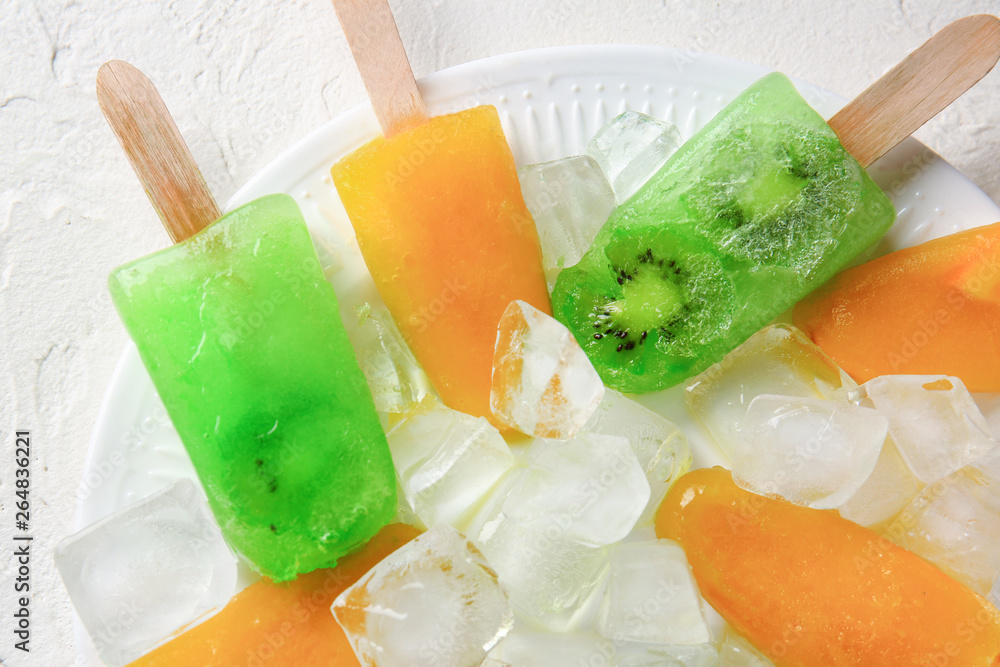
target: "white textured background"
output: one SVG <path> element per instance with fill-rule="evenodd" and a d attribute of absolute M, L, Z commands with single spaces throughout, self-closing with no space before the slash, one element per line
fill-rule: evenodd
<path fill-rule="evenodd" d="M 69 603 L 52 564 L 52 546 L 72 530 L 82 466 L 99 405 L 126 339 L 106 293 L 105 276 L 118 264 L 165 246 L 168 240 L 97 108 L 93 81 L 100 63 L 113 57 L 128 60 L 147 73 L 158 86 L 219 201 L 224 203 L 250 176 L 315 127 L 363 100 L 364 92 L 328 0 L 5 0 L 0 17 L 0 446 L 0 661 L 5 665 L 69 665 L 75 662 Z M 609 43 L 662 45 L 712 52 L 775 68 L 851 98 L 950 20 L 972 13 L 1000 13 L 1000 0 L 800 0 L 794 1 L 618 0 L 392 0 L 402 37 L 417 76 L 490 55 L 544 46 Z M 995 199 L 1000 201 L 1000 71 L 993 74 L 917 134 Z M 12 648 L 13 430 L 32 430 L 32 651 L 28 656 Z"/>

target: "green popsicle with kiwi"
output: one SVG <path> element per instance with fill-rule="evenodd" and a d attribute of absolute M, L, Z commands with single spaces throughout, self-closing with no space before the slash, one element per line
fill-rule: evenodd
<path fill-rule="evenodd" d="M 799 95 L 790 81 L 781 74 L 771 74 L 756 82 L 689 140 L 639 192 L 615 211 L 579 264 L 561 272 L 553 291 L 554 314 L 572 330 L 608 386 L 622 391 L 640 393 L 666 388 L 703 370 L 836 272 L 890 228 L 896 214 L 891 203 L 853 157 L 842 146 L 831 128 Z"/>
<path fill-rule="evenodd" d="M 127 62 L 110 61 L 98 71 L 97 96 L 104 113 L 176 245 L 116 268 L 108 279 L 112 300 L 184 445 L 226 540 L 257 572 L 279 582 L 331 564 L 361 547 L 394 517 L 396 509 L 396 480 L 390 452 L 366 383 L 344 329 L 334 291 L 325 278 L 304 219 L 295 201 L 286 194 L 267 195 L 221 215 L 168 111 L 151 81 Z"/>
<path fill-rule="evenodd" d="M 881 237 L 895 221 L 895 208 L 864 170 L 982 78 L 996 64 L 1000 20 L 984 13 L 951 22 L 825 123 L 782 74 L 768 74 L 743 92 L 672 156 L 658 173 L 610 216 L 581 262 L 559 274 L 552 296 L 554 315 L 571 329 L 607 385 L 621 391 L 641 393 L 669 387 L 703 370 L 826 280 Z"/>

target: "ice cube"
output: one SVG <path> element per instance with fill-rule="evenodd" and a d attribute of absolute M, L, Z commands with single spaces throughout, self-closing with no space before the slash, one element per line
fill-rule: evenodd
<path fill-rule="evenodd" d="M 812 398 L 846 399 L 847 391 L 856 387 L 855 383 L 824 353 L 799 330 L 789 325 L 777 324 L 766 327 L 751 337 L 722 360 L 688 382 L 685 393 L 688 408 L 705 426 L 724 452 L 728 453 L 735 446 L 738 432 L 749 403 L 761 393 Z"/>
<path fill-rule="evenodd" d="M 1000 434 L 1000 392 L 984 393 L 986 392 L 975 392 L 974 397 L 985 419 L 990 427 L 990 431 L 995 435 Z"/>
<path fill-rule="evenodd" d="M 836 508 L 853 496 L 871 475 L 886 437 L 888 426 L 886 418 L 870 408 L 820 399 L 763 394 L 753 399 L 748 407 L 732 457 L 734 481 L 748 490 L 764 494 L 776 494 L 792 502 L 819 509 Z"/>
<path fill-rule="evenodd" d="M 523 524 L 498 513 L 486 521 L 477 541 L 487 559 L 494 566 L 519 618 L 529 620 L 542 627 L 556 631 L 564 631 L 578 620 L 585 604 L 595 592 L 602 581 L 608 565 L 609 547 L 594 547 L 582 545 L 553 530 L 547 532 L 543 524 Z"/>
<path fill-rule="evenodd" d="M 426 530 L 427 526 L 416 514 L 406 497 L 405 493 L 397 475 L 397 509 L 395 522 L 402 523 L 414 526 L 421 530 Z"/>
<path fill-rule="evenodd" d="M 887 532 L 887 536 L 898 545 L 926 559 L 982 595 L 988 595 L 1000 569 L 1000 481 L 975 467 L 967 466 L 927 486 L 902 512 Z"/>
<path fill-rule="evenodd" d="M 719 656 L 718 650 L 713 644 L 685 645 L 668 645 L 646 644 L 630 642 L 616 645 L 618 658 L 617 667 L 717 667 Z"/>
<path fill-rule="evenodd" d="M 546 163 L 524 166 L 518 173 L 524 200 L 535 222 L 541 246 L 543 264 L 550 287 L 561 270 L 577 264 L 616 205 L 615 193 L 597 162 L 589 156 L 574 156 Z"/>
<path fill-rule="evenodd" d="M 614 645 L 605 639 L 594 634 L 541 632 L 526 630 L 517 627 L 493 651 L 489 657 L 517 667 L 613 667 L 617 665 Z"/>
<path fill-rule="evenodd" d="M 496 570 L 519 619 L 527 619 L 544 628 L 562 632 L 578 620 L 586 603 L 593 595 L 602 581 L 608 565 L 609 548 L 585 546 L 568 538 L 558 527 L 544 522 L 521 523 L 504 514 L 504 505 L 527 473 L 522 468 L 509 475 L 496 486 L 475 519 L 468 533 Z"/>
<path fill-rule="evenodd" d="M 360 663 L 368 667 L 409 667 L 413 665 L 433 665 L 437 667 L 467 667 L 480 665 L 488 653 L 513 625 L 513 616 L 505 594 L 498 583 L 496 574 L 477 549 L 462 535 L 449 526 L 439 525 L 424 533 L 383 560 L 334 601 L 331 610 L 345 632 Z"/>
<path fill-rule="evenodd" d="M 774 667 L 772 662 L 746 640 L 733 632 L 728 628 L 719 650 L 719 658 L 718 667 Z"/>
<path fill-rule="evenodd" d="M 609 545 L 622 539 L 630 532 L 648 503 L 650 489 L 644 473 L 628 441 L 623 438 L 586 433 L 566 442 L 546 440 L 536 440 L 528 451 L 528 467 L 504 502 L 503 511 L 506 516 L 527 525 L 534 524 L 546 532 L 560 535 L 584 545 L 597 547 Z"/>
<path fill-rule="evenodd" d="M 608 566 L 608 545 L 626 537 L 645 507 L 649 496 L 648 482 L 628 441 L 621 438 L 582 433 L 570 441 L 537 440 L 529 447 L 527 468 L 515 472 L 494 491 L 474 521 L 469 534 L 496 569 L 518 614 L 550 629 L 563 630 L 574 623 L 586 601 L 598 587 Z"/>
<path fill-rule="evenodd" d="M 588 144 L 585 152 L 595 159 L 611 183 L 619 203 L 623 203 L 639 190 L 667 161 L 683 142 L 679 131 L 673 123 L 662 121 L 645 114 L 629 110 L 617 116 L 599 130 Z"/>
<path fill-rule="evenodd" d="M 702 601 L 683 550 L 679 545 L 669 540 L 630 542 L 619 545 L 612 556 L 608 585 L 601 604 L 597 624 L 598 633 L 617 642 L 630 641 L 674 645 L 695 645 L 710 642 L 712 638 L 702 610 Z"/>
<path fill-rule="evenodd" d="M 985 455 L 978 458 L 969 465 L 984 472 L 995 480 L 1000 480 L 1000 447 L 994 447 Z"/>
<path fill-rule="evenodd" d="M 422 400 L 432 387 L 425 373 L 418 364 L 387 309 L 383 307 L 375 308 L 366 303 L 357 309 L 357 318 L 345 318 L 345 328 L 353 346 L 361 369 L 367 381 L 377 411 L 384 413 L 406 413 Z"/>
<path fill-rule="evenodd" d="M 645 474 L 651 490 L 649 501 L 639 520 L 641 524 L 652 521 L 659 504 L 674 481 L 690 469 L 692 461 L 692 454 L 686 437 L 673 423 L 613 390 L 607 389 L 601 404 L 584 427 L 585 432 L 624 438 L 628 440 Z"/>
<path fill-rule="evenodd" d="M 523 433 L 543 438 L 570 439 L 581 429 L 597 408 L 604 394 L 604 385 L 589 359 L 568 329 L 560 322 L 523 301 L 512 301 L 500 321 L 494 359 L 491 392 L 491 411 L 500 422 Z"/>
<path fill-rule="evenodd" d="M 399 481 L 406 499 L 416 515 L 429 527 L 441 523 L 462 528 L 475 511 L 479 502 L 500 478 L 515 465 L 514 457 L 499 431 L 483 418 L 477 418 L 448 408 L 435 399 L 427 398 L 418 409 L 400 421 L 386 434 Z"/>
<path fill-rule="evenodd" d="M 926 483 L 938 480 L 956 471 L 988 453 L 997 443 L 976 403 L 960 379 L 946 376 L 893 375 L 874 378 L 863 386 L 864 395 L 889 419 L 890 432 L 904 460 L 917 478 Z"/>
<path fill-rule="evenodd" d="M 885 528 L 920 491 L 924 486 L 912 473 L 902 459 L 891 437 L 887 437 L 872 473 L 859 490 L 837 509 L 844 518 L 877 531 Z"/>
<path fill-rule="evenodd" d="M 236 559 L 224 541 L 201 490 L 190 480 L 182 479 L 61 541 L 55 548 L 55 563 L 81 620 L 88 631 L 102 659 L 112 667 L 133 661 L 183 627 L 206 619 L 226 604 L 234 592 L 237 575 Z"/>
<path fill-rule="evenodd" d="M 542 627 L 562 632 L 573 625 L 579 617 L 582 609 L 601 583 L 607 567 L 609 547 L 588 547 L 559 536 L 548 536 L 536 526 L 527 527 L 512 520 L 506 520 L 483 546 L 483 551 L 496 567 L 500 577 L 520 618 L 528 619 Z"/>

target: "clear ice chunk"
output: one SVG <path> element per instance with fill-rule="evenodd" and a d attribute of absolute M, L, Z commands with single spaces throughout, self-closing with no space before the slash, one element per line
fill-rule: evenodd
<path fill-rule="evenodd" d="M 334 601 L 331 610 L 345 632 L 360 663 L 367 667 L 410 667 L 415 664 L 443 667 L 466 667 L 480 665 L 490 650 L 509 632 L 514 620 L 510 606 L 493 570 L 476 547 L 450 526 L 438 525 L 424 533 L 383 560 Z"/>
<path fill-rule="evenodd" d="M 627 439 L 593 434 L 581 434 L 569 441 L 535 440 L 527 452 L 527 466 L 502 481 L 474 520 L 469 534 L 496 569 L 520 618 L 527 618 L 548 629 L 565 630 L 577 620 L 582 609 L 602 581 L 608 565 L 609 545 L 627 536 L 648 502 L 649 488 L 645 475 Z"/>
<path fill-rule="evenodd" d="M 638 520 L 648 502 L 650 490 L 645 474 L 628 441 L 623 438 L 585 433 L 567 442 L 544 440 L 535 440 L 528 452 L 528 467 L 521 475 L 518 483 L 503 503 L 503 511 L 506 516 L 523 524 L 540 526 L 544 532 L 560 535 L 584 545 L 596 547 L 610 545 L 626 537 Z"/>
<path fill-rule="evenodd" d="M 744 417 L 736 447 L 731 454 L 734 480 L 742 487 L 760 494 L 777 494 L 791 502 L 819 509 L 835 509 L 854 495 L 870 476 L 876 464 L 888 431 L 887 419 L 871 408 L 828 400 L 763 394 L 752 400 Z"/>
<path fill-rule="evenodd" d="M 977 459 L 970 465 L 975 468 L 984 472 L 992 477 L 993 479 L 1000 480 L 1000 447 L 995 447 L 985 455 Z"/>
<path fill-rule="evenodd" d="M 912 473 L 902 459 L 891 437 L 887 437 L 872 473 L 859 490 L 837 509 L 844 518 L 877 531 L 884 529 L 922 489 L 924 485 Z"/>
<path fill-rule="evenodd" d="M 651 522 L 659 505 L 669 488 L 680 476 L 689 471 L 692 463 L 692 454 L 686 437 L 674 424 L 636 402 L 613 390 L 606 389 L 604 398 L 596 411 L 584 427 L 585 432 L 603 435 L 622 437 L 628 440 L 645 474 L 651 490 L 649 501 L 639 520 L 640 525 Z"/>
<path fill-rule="evenodd" d="M 416 514 L 406 497 L 405 493 L 397 475 L 397 511 L 395 519 L 396 522 L 411 525 L 421 530 L 426 530 L 427 526 Z"/>
<path fill-rule="evenodd" d="M 202 492 L 191 480 L 182 479 L 61 541 L 55 548 L 55 563 L 81 620 L 91 637 L 102 660 L 112 667 L 131 662 L 168 638 L 179 629 L 204 620 L 223 607 L 233 595 L 237 577 L 237 561 L 224 540 Z"/>
<path fill-rule="evenodd" d="M 874 378 L 862 386 L 863 393 L 889 420 L 890 432 L 904 460 L 917 478 L 926 483 L 933 482 L 959 470 L 989 452 L 998 444 L 972 396 L 959 378 L 943 376 L 894 375 Z"/>
<path fill-rule="evenodd" d="M 497 429 L 483 418 L 477 418 L 448 408 L 435 399 L 427 398 L 414 413 L 403 418 L 386 434 L 399 481 L 406 499 L 415 514 L 426 525 L 446 524 L 461 528 L 474 513 L 478 504 L 500 478 L 516 464 L 507 444 Z"/>
<path fill-rule="evenodd" d="M 735 445 L 742 420 L 751 401 L 763 393 L 807 398 L 846 399 L 847 393 L 857 385 L 801 331 L 791 325 L 775 324 L 766 327 L 752 336 L 723 359 L 689 381 L 685 393 L 687 407 L 701 421 L 724 452 L 729 453 Z"/>
<path fill-rule="evenodd" d="M 367 381 L 377 412 L 401 414 L 407 412 L 417 405 L 431 389 L 430 381 L 416 360 L 387 309 L 383 307 L 374 308 L 366 303 L 356 309 L 357 318 L 345 317 L 345 328 L 356 354 L 359 365 Z"/>
<path fill-rule="evenodd" d="M 613 667 L 617 666 L 614 644 L 595 634 L 542 632 L 523 630 L 518 626 L 490 653 L 490 658 L 517 667 Z"/>
<path fill-rule="evenodd" d="M 994 392 L 990 393 L 982 392 L 975 392 L 974 397 L 993 434 L 1000 435 L 1000 392 Z"/>
<path fill-rule="evenodd" d="M 685 645 L 661 645 L 629 642 L 616 645 L 618 660 L 615 667 L 714 667 L 718 666 L 719 652 L 713 644 Z"/>
<path fill-rule="evenodd" d="M 708 643 L 712 638 L 702 608 L 702 601 L 683 550 L 679 545 L 669 540 L 660 540 L 623 543 L 616 548 L 612 556 L 608 583 L 600 608 L 596 627 L 600 634 L 616 642 L 628 641 L 672 645 L 694 645 Z"/>
<path fill-rule="evenodd" d="M 615 193 L 597 162 L 592 157 L 584 155 L 565 158 L 546 163 L 525 166 L 518 171 L 523 198 L 535 222 L 541 246 L 543 265 L 550 287 L 560 271 L 577 264 L 616 205 Z"/>
<path fill-rule="evenodd" d="M 667 161 L 683 142 L 680 132 L 673 123 L 662 121 L 642 113 L 630 110 L 617 116 L 598 131 L 588 144 L 585 152 L 594 158 L 610 182 L 619 203 L 623 203 L 639 190 Z"/>
<path fill-rule="evenodd" d="M 491 410 L 500 422 L 523 433 L 543 438 L 571 439 L 584 425 L 598 407 L 605 391 L 604 385 L 586 354 L 566 327 L 555 319 L 522 301 L 512 301 L 500 321 L 495 351 L 491 390 Z"/>
<path fill-rule="evenodd" d="M 929 485 L 905 508 L 885 534 L 898 545 L 924 558 L 980 594 L 988 596 L 1000 570 L 1000 481 L 973 466 L 967 466 Z"/>
<path fill-rule="evenodd" d="M 728 628 L 719 649 L 719 658 L 718 667 L 774 667 L 772 662 L 746 640 L 733 632 Z"/>
<path fill-rule="evenodd" d="M 528 525 L 500 516 L 490 528 L 489 534 L 478 543 L 487 559 L 494 566 L 519 618 L 527 619 L 542 627 L 556 631 L 565 631 L 579 619 L 583 608 L 602 582 L 608 565 L 609 547 L 593 547 L 582 545 L 558 534 L 548 533 L 539 525 Z"/>

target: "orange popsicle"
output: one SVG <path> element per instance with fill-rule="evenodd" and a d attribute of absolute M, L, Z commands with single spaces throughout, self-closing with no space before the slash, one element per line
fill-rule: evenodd
<path fill-rule="evenodd" d="M 175 667 L 181 665 L 212 667 L 284 665 L 347 667 L 360 665 L 345 635 L 329 610 L 333 600 L 382 559 L 415 537 L 420 531 L 405 524 L 392 524 L 382 529 L 361 551 L 344 558 L 337 567 L 312 571 L 287 584 L 275 584 L 263 579 L 240 592 L 218 614 L 132 663 L 128 667 Z"/>
<path fill-rule="evenodd" d="M 369 143 L 335 165 L 331 173 L 356 233 L 362 254 L 381 295 L 413 351 L 448 407 L 493 420 L 489 404 L 493 355 L 499 322 L 509 302 L 520 299 L 547 313 L 551 313 L 536 229 L 522 198 L 513 159 L 494 107 L 484 106 L 438 117 L 407 131 Z"/>
<path fill-rule="evenodd" d="M 960 377 L 971 391 L 1000 391 L 1000 222 L 989 226 L 972 229 L 892 253 L 843 272 L 795 307 L 794 322 L 859 383 L 884 374 L 942 374 Z"/>
<path fill-rule="evenodd" d="M 985 667 L 1000 664 L 1000 612 L 985 600 L 925 561 L 867 529 L 841 518 L 835 511 L 817 510 L 750 493 L 736 486 L 728 470 L 713 468 L 689 472 L 672 487 L 659 509 L 656 521 L 656 535 L 677 541 L 683 546 L 703 596 L 729 623 L 780 667 L 912 666 Z"/>

